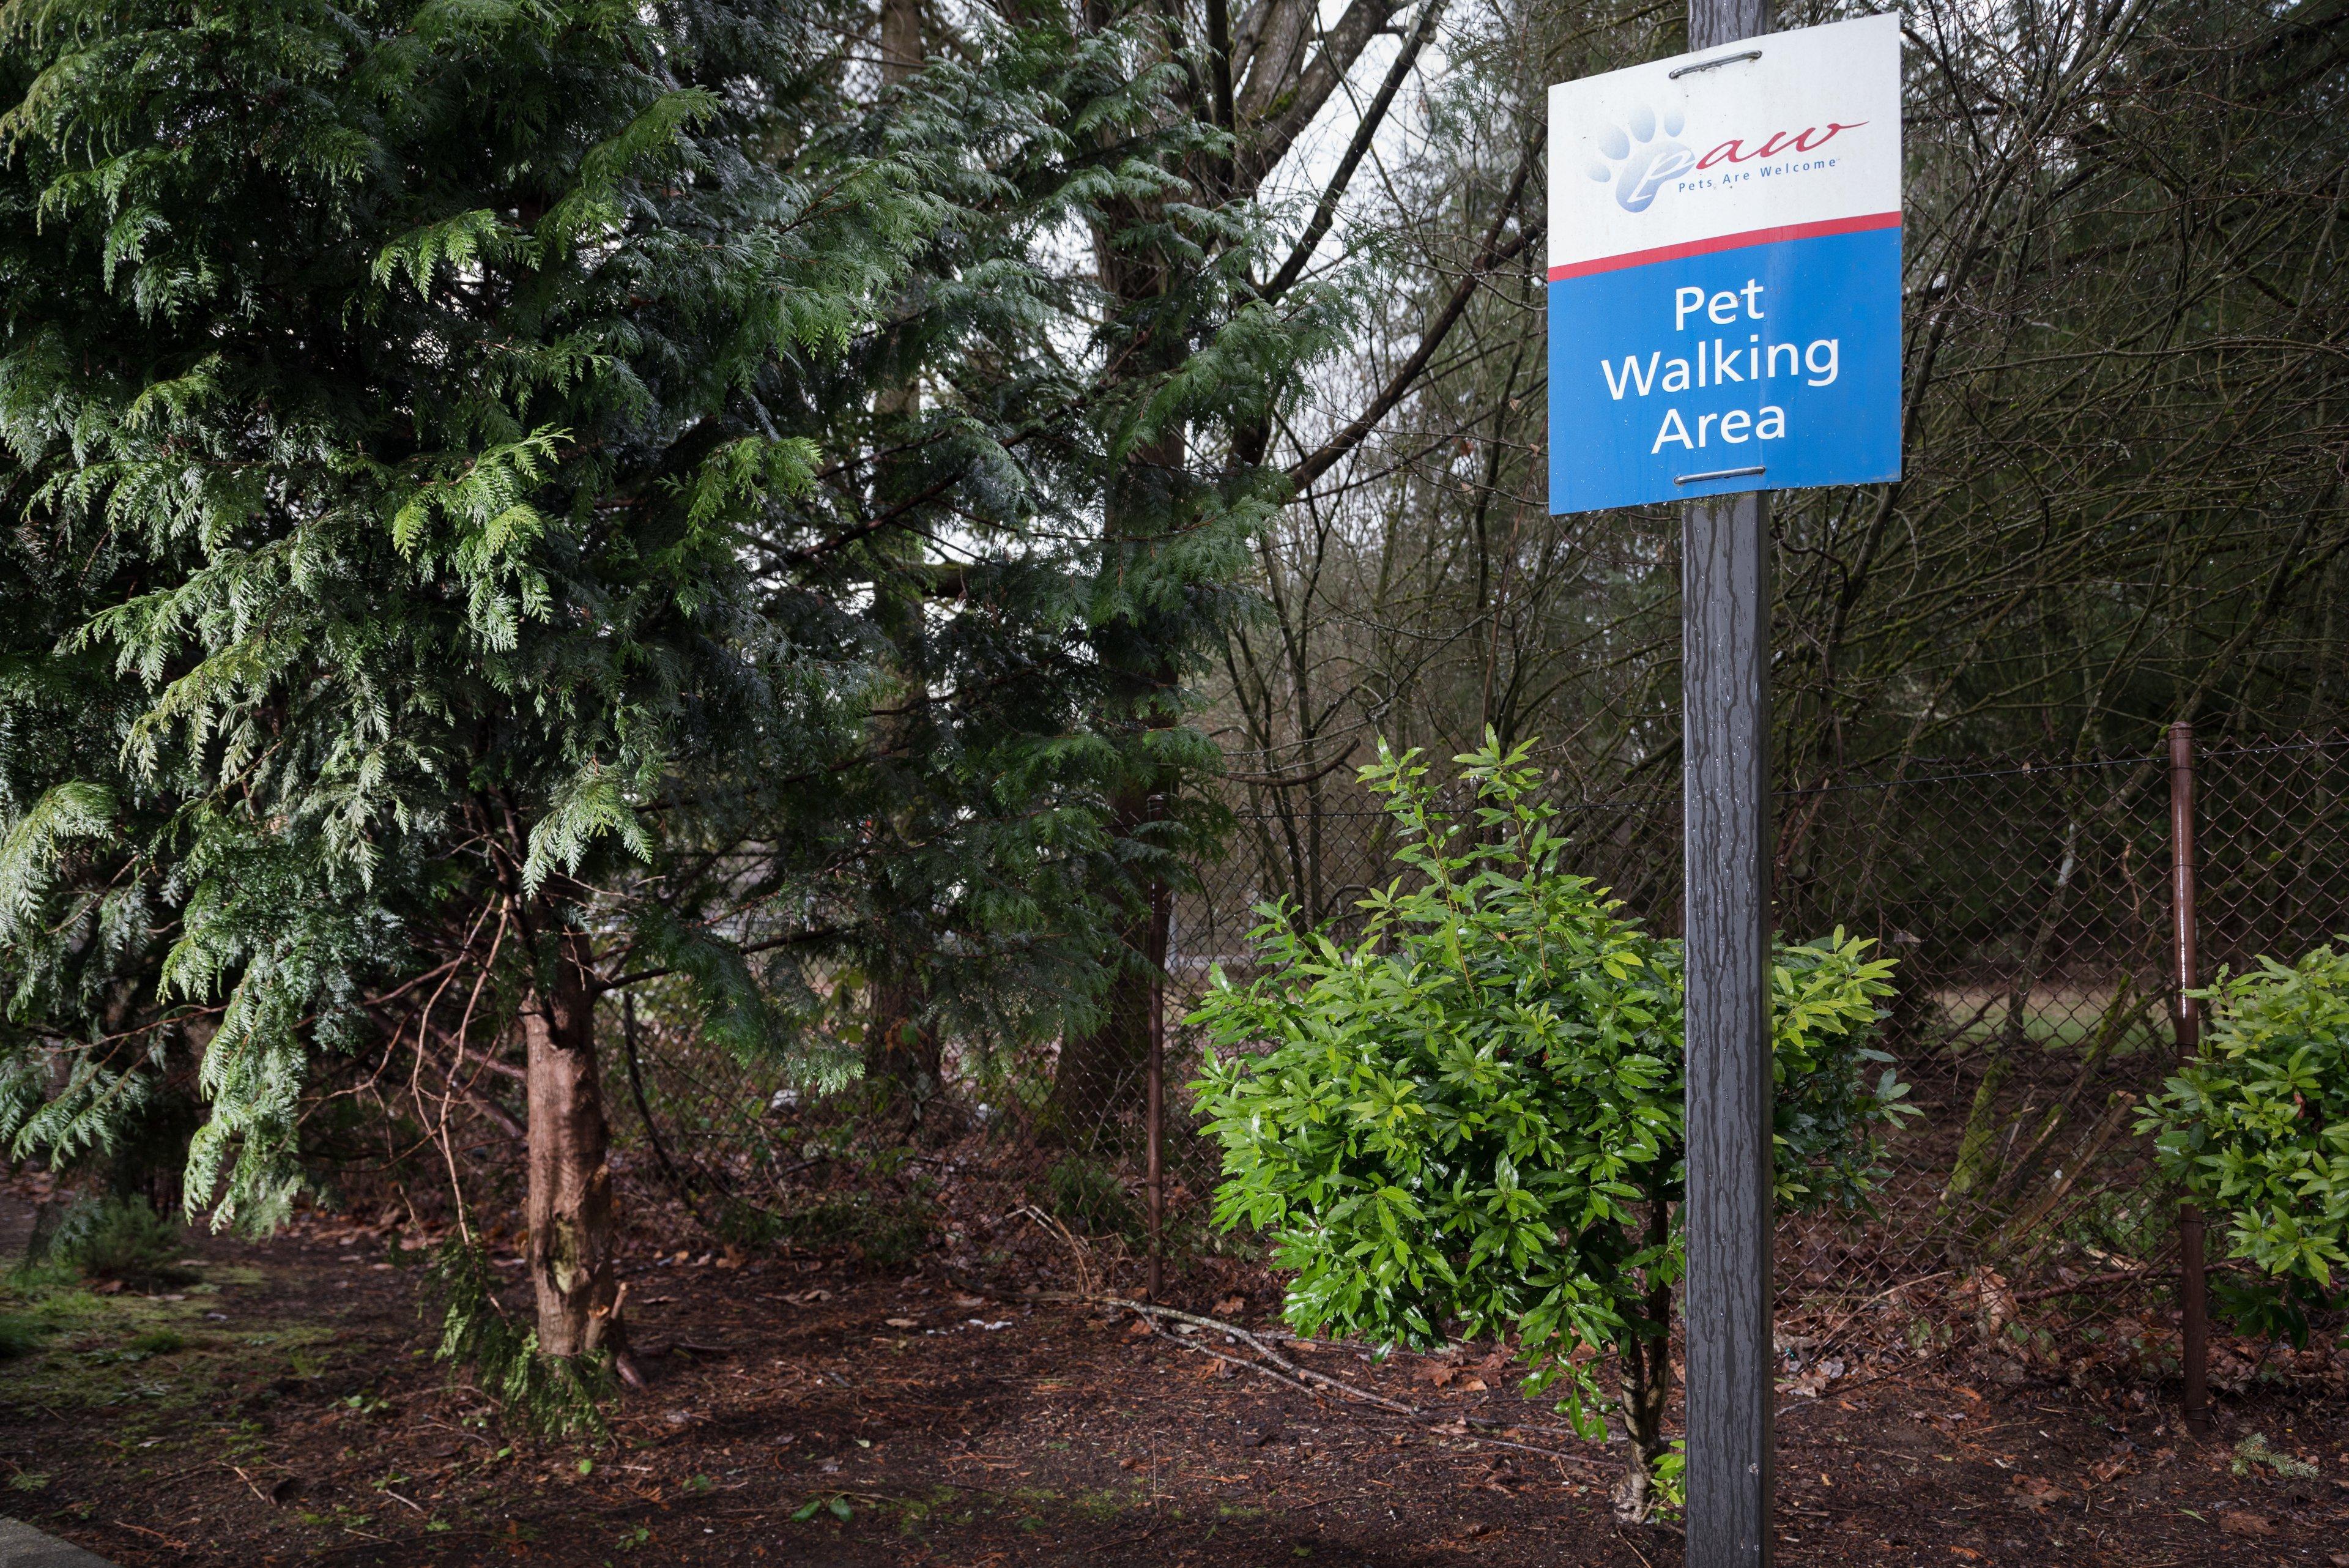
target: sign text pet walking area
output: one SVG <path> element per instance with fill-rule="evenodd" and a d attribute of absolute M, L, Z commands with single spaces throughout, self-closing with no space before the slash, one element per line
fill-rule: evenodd
<path fill-rule="evenodd" d="M 1550 88 L 1548 307 L 1551 512 L 1566 513 L 1728 493 L 1889 481 L 1900 475 L 1900 94 L 1899 16 L 1884 15 L 1752 39 Z"/>

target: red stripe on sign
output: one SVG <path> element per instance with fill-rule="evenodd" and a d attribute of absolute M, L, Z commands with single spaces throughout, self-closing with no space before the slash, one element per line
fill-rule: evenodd
<path fill-rule="evenodd" d="M 1751 231 L 1707 238 L 1551 267 L 1547 276 L 1552 282 L 1695 255 L 1806 238 L 1901 227 L 1902 216 L 1899 211 Z"/>

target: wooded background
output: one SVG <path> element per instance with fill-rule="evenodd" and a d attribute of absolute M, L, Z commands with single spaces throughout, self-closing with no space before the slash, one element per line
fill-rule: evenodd
<path fill-rule="evenodd" d="M 195 1215 L 272 1224 L 299 1195 L 387 1184 L 441 1222 L 527 1232 L 542 1348 L 605 1345 L 627 1178 L 668 1182 L 743 1237 L 885 1187 L 909 1150 L 978 1136 L 1100 1160 L 1115 1188 L 1163 972 L 1261 895 L 1339 921 L 1380 860 L 1350 775 L 1380 739 L 1447 758 L 1484 733 L 1530 741 L 1592 862 L 1640 912 L 1669 927 L 1678 778 L 1678 521 L 1668 508 L 1551 517 L 1544 502 L 1543 88 L 1682 47 L 1680 6 L 1386 0 L 946 5 L 711 0 L 639 9 L 243 0 L 209 22 L 177 5 L 56 0 L 5 22 L 0 489 L 9 513 L 0 651 L 0 1124 L 16 1156 L 73 1164 Z M 1906 479 L 1778 501 L 1774 752 L 1785 918 L 1920 947 L 1909 1043 L 1965 1099 L 1944 1178 L 1991 1183 L 1990 1133 L 2047 1113 L 1995 1065 L 2035 1031 L 2077 1054 L 2065 1127 L 2161 981 L 2135 956 L 2068 982 L 2050 942 L 2134 954 L 2161 851 L 2142 832 L 2153 736 L 2187 719 L 2215 755 L 2343 724 L 2348 5 L 2151 0 L 1960 6 L 1907 8 Z M 2270 845 L 2264 887 L 2302 884 L 2334 784 L 2320 769 Z M 2000 1146 L 2010 1210 L 2056 1142 Z M 2047 1024 L 2034 998 L 2063 983 L 2102 1025 Z M 2247 953 L 2314 940 L 2298 918 L 2247 927 Z M 1917 780 L 2023 777 L 2027 801 Z M 1970 860 L 2004 868 L 1951 905 L 1947 885 Z M 1795 5 L 1784 27 L 1850 14 Z"/>

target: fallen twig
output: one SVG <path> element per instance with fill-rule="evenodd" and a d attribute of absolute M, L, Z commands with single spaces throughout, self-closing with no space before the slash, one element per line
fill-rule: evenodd
<path fill-rule="evenodd" d="M 1819 1344 L 1824 1346 L 1831 1343 L 1834 1335 L 1870 1305 L 1909 1288 L 1948 1276 L 1955 1271 L 1943 1271 L 1915 1279 L 1903 1281 L 1868 1298 L 1847 1312 L 1826 1329 L 1821 1331 L 1817 1337 Z"/>
<path fill-rule="evenodd" d="M 1431 1409 L 1364 1389 L 1299 1365 L 1281 1355 L 1257 1335 L 1240 1325 L 1169 1307 L 1104 1295 L 1081 1295 L 1071 1293 L 1039 1293 L 1029 1300 L 1057 1300 L 1129 1310 L 1144 1319 L 1165 1318 L 1220 1333 L 1254 1349 L 1264 1361 L 1254 1362 L 1179 1338 L 1173 1341 L 1187 1349 L 1246 1368 L 1306 1393 L 1314 1393 L 1313 1384 L 1346 1398 L 1392 1413 L 1461 1429 L 1444 1434 L 1479 1444 L 1514 1449 L 1564 1461 L 1599 1467 L 1599 1462 L 1588 1456 L 1466 1431 L 1471 1427 L 1525 1429 L 1527 1423 Z"/>
<path fill-rule="evenodd" d="M 2147 1281 L 2150 1272 L 2142 1268 L 2084 1276 L 2073 1282 L 2013 1293 L 2011 1298 L 2017 1303 L 2039 1301 L 2117 1283 Z"/>
<path fill-rule="evenodd" d="M 159 1532 L 118 1519 L 112 1521 L 119 1527 L 143 1535 L 150 1536 L 174 1550 L 183 1552 L 189 1549 L 185 1542 L 174 1539 Z"/>
<path fill-rule="evenodd" d="M 243 1482 L 258 1500 L 265 1503 L 272 1503 L 272 1499 L 261 1490 L 245 1471 L 239 1467 L 225 1461 L 216 1461 L 220 1468 L 229 1469 Z"/>

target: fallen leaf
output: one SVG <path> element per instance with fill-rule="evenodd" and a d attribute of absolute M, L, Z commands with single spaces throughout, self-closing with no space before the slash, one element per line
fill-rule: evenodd
<path fill-rule="evenodd" d="M 1246 1310 L 1247 1304 L 1246 1296 L 1235 1293 L 1217 1300 L 1212 1309 L 1213 1315 L 1228 1316 L 1238 1314 Z"/>
<path fill-rule="evenodd" d="M 2022 1496 L 2018 1501 L 2033 1509 L 2040 1509 L 2065 1500 L 2069 1494 L 2061 1488 L 2042 1478 L 2019 1475 L 2013 1478 L 2013 1484 Z"/>
<path fill-rule="evenodd" d="M 1480 1377 L 1471 1376 L 1461 1385 L 1464 1392 L 1479 1392 L 1487 1391 L 1489 1386 Z"/>
<path fill-rule="evenodd" d="M 2125 1457 L 2116 1456 L 2089 1466 L 2089 1474 L 2099 1483 L 2110 1482 L 2123 1471 L 2127 1463 Z"/>
<path fill-rule="evenodd" d="M 1152 1325 L 1146 1317 L 1137 1315 L 1124 1331 L 1124 1337 L 1137 1340 L 1147 1336 L 1153 1333 Z"/>
<path fill-rule="evenodd" d="M 921 1326 L 918 1320 L 904 1317 L 891 1317 L 885 1320 L 885 1326 L 905 1330 L 916 1329 Z"/>
<path fill-rule="evenodd" d="M 1954 1553 L 1965 1559 L 1978 1561 L 1981 1557 L 1980 1553 L 1972 1550 L 1961 1546 L 1952 1546 L 1949 1549 Z"/>
<path fill-rule="evenodd" d="M 1441 1387 L 1448 1386 L 1457 1374 L 1452 1366 L 1439 1365 L 1423 1369 L 1420 1376 L 1434 1386 Z"/>
<path fill-rule="evenodd" d="M 1961 1296 L 1971 1297 L 1976 1304 L 1978 1317 L 1985 1337 L 1994 1336 L 2016 1314 L 2016 1303 L 2004 1277 L 1985 1266 L 1977 1268 L 1968 1278 L 1961 1292 Z"/>
<path fill-rule="evenodd" d="M 2244 1511 L 2220 1512 L 2219 1519 L 2219 1526 L 2222 1532 L 2246 1536 L 2266 1536 L 2273 1533 L 2273 1525 L 2265 1516 Z"/>
<path fill-rule="evenodd" d="M 986 1298 L 976 1295 L 958 1295 L 954 1298 L 957 1305 L 964 1309 L 977 1308 L 985 1304 Z"/>

